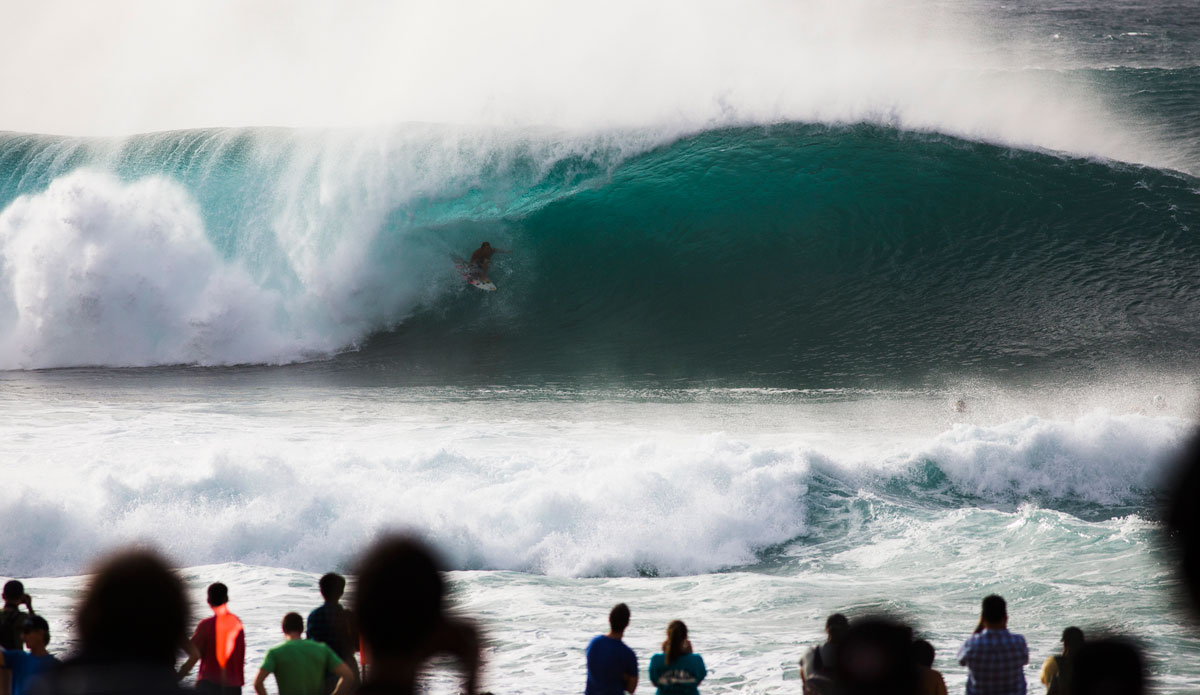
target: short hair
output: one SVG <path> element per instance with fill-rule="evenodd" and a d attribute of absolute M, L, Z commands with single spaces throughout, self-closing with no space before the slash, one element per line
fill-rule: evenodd
<path fill-rule="evenodd" d="M 845 635 L 849 628 L 849 622 L 845 615 L 836 612 L 828 617 L 825 624 L 825 629 L 831 641 L 835 642 Z"/>
<path fill-rule="evenodd" d="M 189 604 L 183 583 L 163 558 L 151 550 L 128 550 L 109 557 L 94 569 L 92 578 L 76 610 L 76 623 L 81 653 L 106 661 L 154 663 L 174 667 L 178 647 L 186 638 L 186 630 L 190 617 Z"/>
<path fill-rule="evenodd" d="M 25 589 L 23 583 L 19 580 L 14 580 L 7 581 L 4 585 L 1 597 L 7 600 L 20 600 L 25 594 Z"/>
<path fill-rule="evenodd" d="M 923 639 L 913 642 L 912 647 L 913 658 L 915 662 L 927 668 L 932 668 L 935 658 L 935 650 L 931 643 L 926 640 Z"/>
<path fill-rule="evenodd" d="M 282 618 L 282 630 L 286 633 L 292 633 L 303 632 L 304 628 L 304 619 L 297 613 L 293 612 L 289 612 Z"/>
<path fill-rule="evenodd" d="M 627 628 L 630 621 L 630 610 L 625 603 L 617 603 L 611 610 L 608 618 L 610 626 L 614 632 L 622 633 Z"/>
<path fill-rule="evenodd" d="M 228 587 L 219 581 L 210 585 L 207 589 L 207 601 L 210 606 L 215 607 L 228 603 Z"/>
<path fill-rule="evenodd" d="M 48 622 L 42 616 L 32 614 L 26 617 L 21 627 L 21 632 L 23 633 L 35 630 L 41 630 L 46 634 L 44 638 L 47 645 L 50 641 L 50 631 Z"/>
<path fill-rule="evenodd" d="M 375 658 L 408 655 L 418 651 L 442 622 L 445 587 L 439 564 L 432 550 L 417 538 L 406 535 L 388 535 L 372 545 L 359 563 L 354 601 L 354 611 L 362 637 L 370 647 Z"/>
<path fill-rule="evenodd" d="M 981 616 L 984 621 L 990 623 L 996 623 L 1004 621 L 1007 617 L 1006 601 L 998 595 L 993 594 L 984 598 L 982 602 L 982 607 Z"/>
<path fill-rule="evenodd" d="M 346 584 L 345 578 L 341 575 L 336 573 L 330 572 L 322 576 L 319 581 L 319 589 L 322 597 L 329 601 L 337 601 L 343 596 Z"/>

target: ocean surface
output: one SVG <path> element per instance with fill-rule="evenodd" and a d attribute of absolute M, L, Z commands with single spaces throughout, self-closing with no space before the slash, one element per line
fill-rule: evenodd
<path fill-rule="evenodd" d="M 70 651 L 71 609 L 95 557 L 130 542 L 153 543 L 182 567 L 202 613 L 203 586 L 224 580 L 248 631 L 250 674 L 276 640 L 283 612 L 315 608 L 320 573 L 351 570 L 356 554 L 384 529 L 416 529 L 438 546 L 451 573 L 456 610 L 482 621 L 489 638 L 484 686 L 497 693 L 582 691 L 584 646 L 619 600 L 634 613 L 627 640 L 647 664 L 671 619 L 684 619 L 711 672 L 702 692 L 799 693 L 797 661 L 832 612 L 898 615 L 931 641 L 952 692 L 966 682 L 952 655 L 976 623 L 980 598 L 995 591 L 1008 598 L 1012 628 L 1029 638 L 1031 692 L 1065 625 L 1134 636 L 1144 647 L 1158 693 L 1200 690 L 1200 629 L 1187 616 L 1163 548 L 1159 509 L 1200 403 L 1200 7 L 1187 2 L 969 1 L 914 4 L 905 24 L 878 26 L 879 2 L 826 3 L 819 21 L 795 29 L 825 60 L 779 67 L 765 80 L 700 94 L 708 73 L 672 86 L 697 92 L 654 117 L 486 124 L 407 122 L 360 128 L 215 127 L 101 138 L 0 131 L 0 527 L 0 575 L 21 577 L 54 630 L 53 651 Z M 486 241 L 513 253 L 494 258 L 495 294 L 466 286 L 449 261 Z M 454 693 L 454 678 L 438 672 L 430 690 Z M 798 18 L 784 12 L 773 35 Z"/>

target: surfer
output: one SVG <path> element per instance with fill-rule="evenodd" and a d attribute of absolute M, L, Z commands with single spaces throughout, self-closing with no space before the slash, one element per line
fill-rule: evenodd
<path fill-rule="evenodd" d="M 490 282 L 488 275 L 491 257 L 497 253 L 509 253 L 512 251 L 497 249 L 491 246 L 489 242 L 485 241 L 480 248 L 473 252 L 468 263 L 468 269 L 470 273 L 484 283 Z"/>

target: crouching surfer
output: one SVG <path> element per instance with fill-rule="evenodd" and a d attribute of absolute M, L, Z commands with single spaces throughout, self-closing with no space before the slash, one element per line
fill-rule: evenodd
<path fill-rule="evenodd" d="M 483 283 L 491 282 L 488 274 L 491 257 L 497 253 L 506 254 L 512 251 L 499 249 L 492 247 L 489 242 L 484 241 L 478 250 L 473 252 L 468 262 L 467 269 L 469 274 Z"/>

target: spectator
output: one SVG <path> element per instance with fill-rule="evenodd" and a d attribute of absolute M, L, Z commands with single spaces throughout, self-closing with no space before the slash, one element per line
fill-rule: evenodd
<path fill-rule="evenodd" d="M 834 668 L 835 692 L 839 695 L 914 695 L 918 685 L 918 669 L 913 657 L 911 628 L 884 618 L 870 618 L 862 620 L 856 620 L 839 640 Z"/>
<path fill-rule="evenodd" d="M 1040 676 L 1041 683 L 1047 688 L 1047 695 L 1070 695 L 1072 691 L 1073 661 L 1085 644 L 1083 631 L 1077 627 L 1067 627 L 1062 634 L 1063 651 L 1061 655 L 1048 657 L 1043 665 Z"/>
<path fill-rule="evenodd" d="M 184 678 L 199 659 L 200 665 L 196 691 L 202 695 L 240 695 L 244 680 L 245 637 L 240 619 L 228 610 L 228 588 L 220 582 L 208 586 L 207 601 L 215 614 L 199 623 L 191 639 L 194 650 L 179 671 L 179 678 Z"/>
<path fill-rule="evenodd" d="M 922 639 L 914 642 L 912 646 L 913 657 L 919 668 L 919 679 L 918 692 L 922 695 L 947 695 L 947 688 L 942 674 L 933 668 L 935 657 L 935 650 L 931 643 Z"/>
<path fill-rule="evenodd" d="M 0 611 L 0 649 L 21 649 L 22 637 L 21 631 L 28 615 L 33 613 L 30 597 L 26 594 L 23 583 L 18 580 L 11 580 L 5 583 L 2 593 L 3 607 Z M 27 612 L 20 611 L 21 604 L 26 606 Z"/>
<path fill-rule="evenodd" d="M 324 601 L 323 605 L 310 612 L 307 623 L 307 639 L 327 644 L 342 661 L 357 675 L 358 665 L 355 655 L 359 647 L 357 630 L 354 625 L 351 613 L 340 604 L 346 585 L 346 579 L 338 573 L 326 573 L 319 581 L 319 588 Z M 332 676 L 327 680 L 324 692 L 331 693 L 337 682 L 337 678 Z"/>
<path fill-rule="evenodd" d="M 22 646 L 22 636 L 21 631 L 26 617 L 33 612 L 30 597 L 26 594 L 23 583 L 17 579 L 6 582 L 0 595 L 3 599 L 3 607 L 0 611 L 0 649 L 13 650 L 20 650 Z M 0 695 L 8 695 L 10 691 L 10 681 L 11 675 L 8 670 L 0 670 Z M 24 612 L 19 609 L 22 604 L 26 605 L 28 612 Z"/>
<path fill-rule="evenodd" d="M 36 677 L 48 671 L 59 661 L 47 651 L 50 635 L 49 626 L 45 619 L 37 615 L 28 615 L 20 631 L 22 639 L 29 652 L 19 649 L 6 649 L 0 652 L 0 666 L 11 673 L 11 695 L 27 695 L 30 691 L 30 686 Z"/>
<path fill-rule="evenodd" d="M 160 556 L 144 549 L 116 554 L 92 570 L 93 576 L 76 610 L 75 621 L 77 653 L 32 689 L 50 695 L 165 695 L 185 692 L 179 685 L 174 666 L 180 647 L 186 643 L 186 627 L 189 621 L 189 610 L 183 583 Z"/>
<path fill-rule="evenodd" d="M 957 655 L 959 663 L 968 668 L 967 695 L 1026 695 L 1024 667 L 1029 661 L 1028 647 L 1023 636 L 1009 632 L 1007 628 L 1008 620 L 1006 604 L 1003 598 L 993 594 L 983 600 L 980 622 L 974 634 L 964 642 Z"/>
<path fill-rule="evenodd" d="M 1071 687 L 1072 695 L 1143 695 L 1147 688 L 1145 666 L 1139 651 L 1133 644 L 1119 639 L 1105 639 L 1086 643 L 1073 658 L 1075 663 Z"/>
<path fill-rule="evenodd" d="M 327 675 L 333 674 L 335 678 L 334 695 L 344 692 L 343 686 L 351 687 L 355 680 L 355 673 L 323 642 L 303 639 L 304 623 L 300 615 L 293 612 L 285 615 L 282 622 L 285 641 L 267 652 L 254 684 L 257 695 L 266 695 L 265 683 L 268 675 L 274 673 L 280 695 L 316 695 L 324 690 Z"/>
<path fill-rule="evenodd" d="M 585 695 L 620 695 L 624 692 L 634 693 L 638 683 L 638 667 L 636 655 L 623 641 L 623 634 L 630 621 L 630 611 L 626 604 L 620 603 L 611 609 L 609 616 L 610 633 L 593 637 L 586 650 L 587 668 L 587 677 Z"/>
<path fill-rule="evenodd" d="M 697 695 L 699 685 L 707 675 L 704 662 L 700 655 L 693 653 L 687 627 L 681 620 L 674 620 L 667 627 L 667 638 L 662 647 L 664 651 L 651 657 L 649 668 L 650 681 L 657 687 L 657 695 Z"/>
<path fill-rule="evenodd" d="M 800 673 L 804 695 L 825 695 L 833 692 L 834 682 L 834 666 L 836 662 L 837 645 L 849 629 L 849 622 L 843 614 L 835 613 L 828 617 L 825 624 L 827 639 L 824 644 L 811 647 L 802 659 Z"/>
<path fill-rule="evenodd" d="M 360 695 L 409 695 L 415 692 L 417 677 L 424 663 L 433 655 L 446 654 L 457 657 L 464 671 L 464 691 L 466 695 L 475 695 L 481 658 L 478 631 L 471 623 L 445 615 L 445 584 L 434 555 L 422 542 L 407 536 L 389 536 L 375 543 L 360 562 L 354 606 L 354 614 L 370 664 Z"/>

